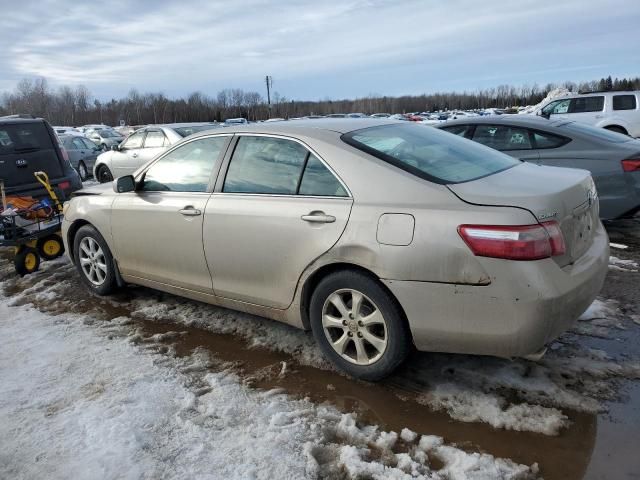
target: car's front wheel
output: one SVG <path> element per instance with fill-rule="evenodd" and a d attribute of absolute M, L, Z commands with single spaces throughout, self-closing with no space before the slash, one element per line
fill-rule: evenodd
<path fill-rule="evenodd" d="M 80 274 L 83 283 L 91 290 L 99 295 L 107 295 L 113 292 L 117 286 L 116 275 L 113 258 L 107 244 L 101 234 L 92 225 L 85 225 L 78 230 L 74 239 L 73 246 L 73 250 L 76 268 Z"/>
<path fill-rule="evenodd" d="M 113 176 L 109 169 L 106 165 L 101 165 L 97 168 L 96 173 L 97 179 L 100 183 L 104 183 L 113 181 Z"/>
<path fill-rule="evenodd" d="M 325 277 L 318 285 L 313 293 L 310 304 L 310 319 L 314 337 L 325 355 L 333 364 L 353 377 L 371 381 L 379 380 L 392 373 L 405 359 L 411 350 L 412 342 L 410 331 L 399 305 L 391 295 L 377 280 L 357 271 L 341 271 Z"/>

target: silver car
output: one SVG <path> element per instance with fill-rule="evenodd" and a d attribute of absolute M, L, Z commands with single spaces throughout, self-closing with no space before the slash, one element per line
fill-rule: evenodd
<path fill-rule="evenodd" d="M 94 167 L 94 178 L 102 183 L 111 181 L 115 178 L 133 173 L 140 167 L 187 136 L 200 131 L 207 130 L 221 126 L 220 124 L 207 122 L 205 123 L 180 123 L 161 125 L 152 125 L 139 129 L 130 135 L 121 143 L 112 147 L 112 151 L 108 151 L 99 156 Z"/>
<path fill-rule="evenodd" d="M 503 356 L 538 356 L 546 344 L 565 331 L 593 300 L 603 284 L 609 257 L 608 237 L 599 219 L 597 193 L 588 171 L 530 165 L 471 141 L 413 123 L 370 119 L 328 120 L 263 123 L 200 133 L 183 140 L 135 173 L 108 184 L 85 189 L 66 204 L 63 231 L 64 243 L 85 285 L 104 296 L 127 283 L 143 285 L 202 301 L 263 316 L 312 331 L 325 355 L 340 369 L 360 379 L 377 380 L 392 372 L 415 346 L 419 350 Z"/>
<path fill-rule="evenodd" d="M 590 171 L 595 182 L 600 200 L 600 215 L 602 219 L 607 220 L 635 215 L 640 209 L 640 141 L 625 135 L 570 120 L 548 120 L 528 115 L 503 115 L 501 116 L 477 117 L 443 123 L 437 127 L 494 148 L 521 160 L 541 165 L 582 168 Z"/>

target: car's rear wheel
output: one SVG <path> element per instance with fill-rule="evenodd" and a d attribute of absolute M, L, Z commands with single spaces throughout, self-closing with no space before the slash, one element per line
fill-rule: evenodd
<path fill-rule="evenodd" d="M 84 163 L 85 162 L 80 162 L 78 166 L 78 172 L 82 181 L 83 181 L 87 180 L 88 176 L 88 171 Z"/>
<path fill-rule="evenodd" d="M 117 284 L 113 258 L 107 244 L 99 232 L 92 225 L 85 225 L 78 230 L 74 239 L 73 246 L 73 250 L 76 268 L 80 274 L 83 282 L 88 288 L 99 295 L 107 295 L 113 292 L 116 288 Z"/>
<path fill-rule="evenodd" d="M 106 165 L 102 165 L 100 166 L 99 166 L 96 172 L 97 176 L 97 180 L 101 183 L 104 183 L 113 181 L 113 176 L 109 169 Z"/>
<path fill-rule="evenodd" d="M 354 271 L 341 271 L 328 276 L 320 282 L 313 293 L 310 304 L 310 317 L 313 334 L 326 357 L 341 370 L 356 378 L 372 381 L 381 379 L 393 372 L 405 359 L 410 351 L 412 342 L 410 331 L 399 305 L 387 290 L 376 280 L 362 273 Z"/>

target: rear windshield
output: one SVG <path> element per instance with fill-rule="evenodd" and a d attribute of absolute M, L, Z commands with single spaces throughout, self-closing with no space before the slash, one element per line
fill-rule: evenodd
<path fill-rule="evenodd" d="M 212 129 L 217 127 L 213 125 L 203 125 L 199 126 L 192 126 L 178 127 L 173 129 L 181 136 L 186 137 L 194 133 L 195 133 Z"/>
<path fill-rule="evenodd" d="M 569 122 L 557 126 L 569 132 L 588 135 L 607 142 L 614 143 L 624 143 L 632 140 L 632 138 L 626 135 L 608 130 L 604 128 L 596 127 L 581 123 L 575 122 Z"/>
<path fill-rule="evenodd" d="M 466 182 L 487 176 L 507 169 L 519 164 L 521 162 L 504 154 L 476 143 L 424 125 L 400 124 L 373 127 L 351 132 L 342 136 L 343 141 L 361 150 L 396 166 L 415 175 L 436 183 L 447 184 Z"/>
<path fill-rule="evenodd" d="M 18 124 L 0 125 L 0 155 L 48 149 L 52 149 L 52 142 L 44 123 L 28 123 L 24 124 Z"/>

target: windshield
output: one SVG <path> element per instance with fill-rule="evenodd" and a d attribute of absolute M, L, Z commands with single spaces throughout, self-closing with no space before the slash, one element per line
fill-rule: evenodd
<path fill-rule="evenodd" d="M 407 124 L 372 127 L 351 132 L 342 136 L 343 141 L 361 150 L 396 166 L 415 175 L 436 183 L 447 184 L 466 182 L 499 172 L 519 164 L 521 162 L 506 155 L 455 135 L 422 125 Z"/>
<path fill-rule="evenodd" d="M 185 137 L 195 133 L 212 129 L 217 127 L 213 125 L 201 125 L 197 126 L 190 126 L 180 127 L 174 128 L 175 132 L 179 134 L 180 136 Z"/>
<path fill-rule="evenodd" d="M 557 126 L 567 131 L 587 135 L 598 138 L 598 139 L 612 143 L 624 143 L 633 140 L 632 138 L 626 135 L 608 130 L 604 128 L 596 127 L 576 122 L 569 122 Z"/>

